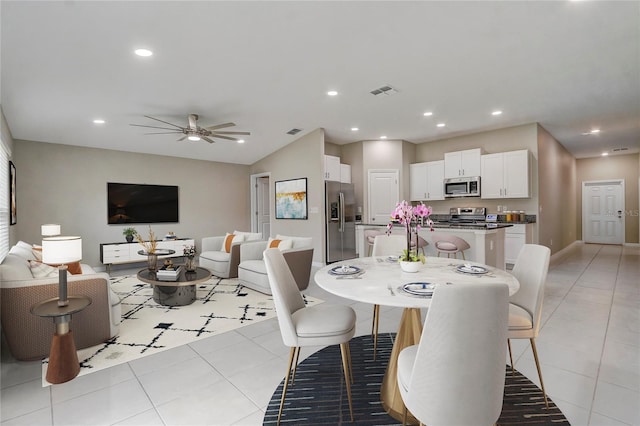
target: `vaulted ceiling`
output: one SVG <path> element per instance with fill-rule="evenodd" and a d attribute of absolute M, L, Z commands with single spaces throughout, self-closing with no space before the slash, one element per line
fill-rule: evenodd
<path fill-rule="evenodd" d="M 251 164 L 315 128 L 325 128 L 327 140 L 339 144 L 386 137 L 421 143 L 469 133 L 534 122 L 539 122 L 577 158 L 640 151 L 640 2 L 593 1 L 479 2 L 311 1 L 285 2 L 166 1 L 114 2 L 80 1 L 5 1 L 1 1 L 1 104 L 14 138 L 244 164 Z M 218 139 L 213 145 L 203 141 L 176 141 L 180 135 L 144 135 L 149 130 L 129 124 L 161 124 L 143 117 L 147 115 L 186 127 L 189 113 L 199 114 L 202 127 L 233 121 L 237 126 L 226 130 L 251 131 L 244 144 Z M 154 54 L 145 58 L 134 54 L 135 48 L 149 48 Z M 370 93 L 386 85 L 393 89 L 377 96 Z M 302 131 L 294 136 L 286 133 L 294 127 Z M 93 124 L 99 117 L 105 124 Z"/>

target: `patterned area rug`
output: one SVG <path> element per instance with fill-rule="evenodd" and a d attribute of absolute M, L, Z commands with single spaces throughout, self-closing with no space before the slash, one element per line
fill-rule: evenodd
<path fill-rule="evenodd" d="M 262 321 L 276 316 L 272 297 L 252 290 L 240 285 L 237 279 L 222 279 L 215 277 L 204 283 L 197 285 L 196 299 L 192 304 L 185 306 L 163 306 L 153 301 L 153 289 L 133 276 L 113 277 L 111 285 L 122 301 L 122 320 L 119 334 L 103 344 L 77 351 L 81 367 L 79 375 L 87 374 L 208 337 Z M 48 359 L 43 360 L 43 386 L 50 385 L 45 379 Z M 307 304 L 323 303 L 320 299 L 304 296 Z"/>
<path fill-rule="evenodd" d="M 379 334 L 378 350 L 375 362 L 373 358 L 373 344 L 370 336 L 362 336 L 352 339 L 350 344 L 353 372 L 352 394 L 354 422 L 350 421 L 348 401 L 344 386 L 339 347 L 336 345 L 322 349 L 303 361 L 297 368 L 294 385 L 289 387 L 280 424 L 347 425 L 397 425 L 402 423 L 385 414 L 380 401 L 380 388 L 393 344 L 394 334 Z M 569 424 L 566 417 L 549 398 L 549 410 L 545 408 L 542 391 L 538 387 L 517 371 L 512 376 L 511 369 L 507 367 L 503 409 L 497 424 L 501 426 L 518 425 L 546 425 Z M 272 397 L 265 414 L 263 425 L 276 424 L 283 385 L 282 381 Z"/>

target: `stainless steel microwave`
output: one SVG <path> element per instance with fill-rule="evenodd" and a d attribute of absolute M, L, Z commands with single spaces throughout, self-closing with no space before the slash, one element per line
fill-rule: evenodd
<path fill-rule="evenodd" d="M 449 178 L 444 180 L 444 190 L 445 198 L 466 197 L 479 197 L 481 188 L 479 175 L 474 177 Z"/>

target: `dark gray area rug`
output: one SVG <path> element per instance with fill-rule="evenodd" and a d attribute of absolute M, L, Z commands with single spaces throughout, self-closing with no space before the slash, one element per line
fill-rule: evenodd
<path fill-rule="evenodd" d="M 330 425 L 396 425 L 401 423 L 386 414 L 380 402 L 380 388 L 392 348 L 394 334 L 379 334 L 377 358 L 373 361 L 373 344 L 370 336 L 362 336 L 352 339 L 350 345 L 351 351 L 354 383 L 352 387 L 354 422 L 350 421 L 348 402 L 343 380 L 340 351 L 337 345 L 322 349 L 305 360 L 298 366 L 294 385 L 289 387 L 282 417 L 281 424 Z M 502 426 L 515 425 L 546 425 L 569 424 L 566 417 L 549 398 L 549 410 L 545 408 L 542 391 L 533 383 L 517 371 L 512 376 L 511 369 L 507 367 L 503 409 L 497 424 Z M 272 396 L 266 411 L 263 423 L 268 425 L 276 423 L 284 381 L 282 381 Z"/>

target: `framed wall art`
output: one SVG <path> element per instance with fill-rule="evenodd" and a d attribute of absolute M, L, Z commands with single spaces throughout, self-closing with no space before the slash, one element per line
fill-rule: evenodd
<path fill-rule="evenodd" d="M 275 199 L 276 219 L 300 219 L 304 220 L 308 219 L 307 198 L 307 178 L 300 178 L 275 182 Z"/>
<path fill-rule="evenodd" d="M 17 215 L 16 192 L 16 168 L 13 162 L 9 161 L 9 175 L 10 197 L 10 225 L 13 225 L 17 223 Z"/>

